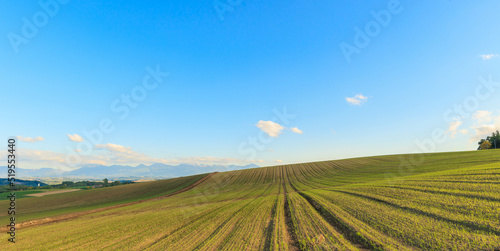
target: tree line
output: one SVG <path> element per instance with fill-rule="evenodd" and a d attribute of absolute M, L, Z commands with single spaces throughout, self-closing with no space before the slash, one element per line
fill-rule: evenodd
<path fill-rule="evenodd" d="M 64 181 L 60 184 L 48 185 L 41 182 L 44 185 L 38 186 L 32 185 L 16 184 L 15 191 L 33 190 L 58 189 L 77 188 L 86 190 L 89 189 L 123 185 L 134 183 L 133 181 L 128 181 L 128 180 L 109 182 L 107 178 L 102 181 Z M 10 185 L 6 185 L 0 182 L 0 193 L 12 191 L 12 187 Z"/>
<path fill-rule="evenodd" d="M 495 133 L 494 131 L 490 137 L 489 135 L 486 139 L 482 139 L 478 142 L 478 146 L 479 144 L 478 150 L 497 149 L 500 148 L 500 133 L 497 129 Z"/>

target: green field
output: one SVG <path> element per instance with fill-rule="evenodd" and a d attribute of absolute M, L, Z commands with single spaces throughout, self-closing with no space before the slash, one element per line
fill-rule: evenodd
<path fill-rule="evenodd" d="M 197 175 L 188 177 L 144 183 L 137 183 L 111 187 L 65 193 L 33 198 L 24 198 L 16 200 L 18 209 L 16 213 L 18 223 L 66 213 L 78 212 L 93 209 L 157 197 L 177 191 L 201 179 L 205 175 Z M 6 210 L 0 210 L 0 221 L 7 222 L 9 217 Z M 0 201 L 0 208 L 8 208 L 9 201 Z"/>
<path fill-rule="evenodd" d="M 500 150 L 414 155 L 393 155 L 299 164 L 216 173 L 192 188 L 170 197 L 142 202 L 81 215 L 64 220 L 23 227 L 17 230 L 17 244 L 10 244 L 9 250 L 270 250 L 492 250 L 500 248 Z M 164 195 L 184 188 L 201 179 L 203 175 L 191 177 L 91 190 L 34 198 L 19 199 L 19 222 L 55 216 Z M 0 214 L 0 219 L 7 224 L 7 216 Z M 6 208 L 6 202 L 0 201 L 0 208 Z"/>
<path fill-rule="evenodd" d="M 29 197 L 30 196 L 26 196 L 30 194 L 40 193 L 45 191 L 47 190 L 31 190 L 27 191 L 14 191 L 16 196 L 16 199 Z M 9 200 L 8 196 L 10 195 L 10 192 L 4 192 L 0 193 L 0 201 L 5 200 Z"/>

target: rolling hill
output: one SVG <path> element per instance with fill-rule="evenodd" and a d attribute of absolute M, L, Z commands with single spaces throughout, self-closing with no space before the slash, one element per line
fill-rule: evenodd
<path fill-rule="evenodd" d="M 258 168 L 210 174 L 41 197 L 19 199 L 19 239 L 9 250 L 92 250 L 99 249 L 122 250 L 494 250 L 500 247 L 500 150 L 409 155 L 381 156 Z M 2 209 L 0 220 L 6 223 L 6 216 Z M 6 204 L 0 201 L 0 208 L 6 208 Z"/>

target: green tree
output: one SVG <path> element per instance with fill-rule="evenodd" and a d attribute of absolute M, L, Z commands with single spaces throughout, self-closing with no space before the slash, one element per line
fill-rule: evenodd
<path fill-rule="evenodd" d="M 499 130 L 494 131 L 491 136 L 486 137 L 486 139 L 482 139 L 478 142 L 479 148 L 478 146 L 478 150 L 484 150 L 483 144 L 485 144 L 485 142 L 489 142 L 490 146 L 491 147 L 487 149 L 496 149 L 500 148 L 500 134 Z M 485 146 L 486 148 L 486 145 Z"/>
<path fill-rule="evenodd" d="M 488 137 L 488 140 L 491 144 L 493 149 L 495 149 L 500 148 L 500 133 L 497 129 L 496 132 L 494 132 L 493 131 L 492 136 Z"/>
<path fill-rule="evenodd" d="M 64 181 L 63 180 L 62 185 L 66 185 L 68 187 L 73 187 L 74 186 L 74 182 L 70 181 Z"/>
<path fill-rule="evenodd" d="M 106 177 L 104 180 L 103 178 L 104 185 L 107 185 L 108 184 L 108 180 Z"/>

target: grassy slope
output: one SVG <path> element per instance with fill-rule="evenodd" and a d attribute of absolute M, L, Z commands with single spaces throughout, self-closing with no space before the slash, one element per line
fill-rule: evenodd
<path fill-rule="evenodd" d="M 15 191 L 16 197 L 16 199 L 29 197 L 30 196 L 26 196 L 30 194 L 41 193 L 45 191 L 46 190 L 30 190 L 26 191 Z M 10 192 L 2 192 L 4 193 L 0 193 L 0 201 L 5 200 L 9 200 L 10 198 L 8 197 L 6 197 L 10 195 Z"/>
<path fill-rule="evenodd" d="M 47 250 L 60 249 L 97 249 L 206 250 L 237 250 L 248 249 L 295 250 L 370 249 L 393 250 L 417 249 L 440 250 L 444 249 L 463 250 L 493 249 L 500 247 L 500 158 L 500 150 L 418 155 L 395 155 L 311 163 L 218 173 L 191 190 L 163 200 L 151 201 L 83 216 L 72 220 L 20 229 L 18 242 L 14 248 Z M 413 159 L 415 165 L 404 164 Z"/>
<path fill-rule="evenodd" d="M 188 186 L 204 177 L 205 175 L 192 176 L 173 179 L 142 183 L 137 183 L 89 190 L 85 190 L 59 194 L 49 195 L 41 197 L 23 198 L 16 200 L 17 207 L 16 218 L 18 223 L 65 213 L 77 212 L 135 201 L 156 197 L 174 192 Z M 0 222 L 6 222 L 8 218 L 7 210 L 0 210 Z M 0 201 L 0 208 L 8 208 L 9 201 Z"/>

